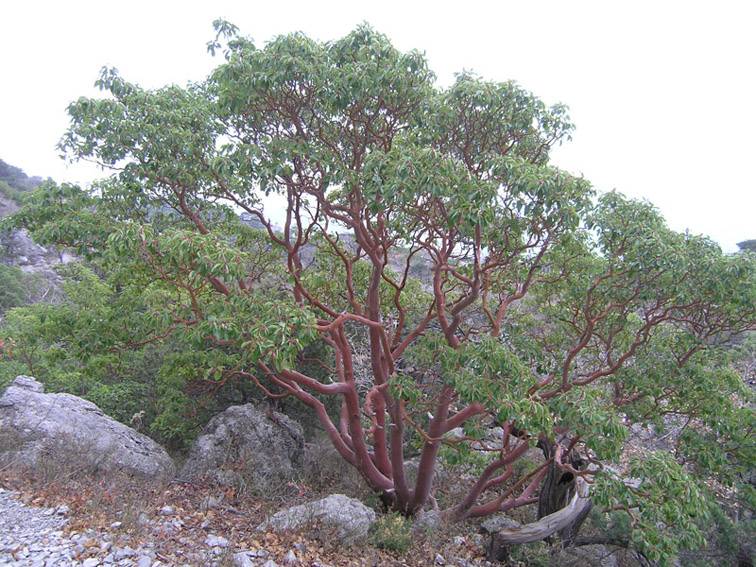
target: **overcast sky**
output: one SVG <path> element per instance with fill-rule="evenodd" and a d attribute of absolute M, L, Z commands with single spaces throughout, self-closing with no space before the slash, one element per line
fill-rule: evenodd
<path fill-rule="evenodd" d="M 709 235 L 728 252 L 737 250 L 736 242 L 756 237 L 753 215 L 756 196 L 756 2 L 724 0 L 715 2 L 679 1 L 506 1 L 424 2 L 386 0 L 369 3 L 325 1 L 207 1 L 129 0 L 4 2 L 0 12 L 0 159 L 22 168 L 28 174 L 85 184 L 99 174 L 90 167 L 64 164 L 54 147 L 67 126 L 66 104 L 82 95 L 97 96 L 92 86 L 104 64 L 118 68 L 124 78 L 148 88 L 203 79 L 219 61 L 206 54 L 206 42 L 213 38 L 212 21 L 222 16 L 261 46 L 276 35 L 299 31 L 322 41 L 341 38 L 364 20 L 389 37 L 400 50 L 424 50 L 441 85 L 449 85 L 455 71 L 472 70 L 490 80 L 514 80 L 549 103 L 565 102 L 577 127 L 572 141 L 553 153 L 556 165 L 590 179 L 599 190 L 617 189 L 633 197 L 646 198 L 659 207 L 673 229 Z"/>

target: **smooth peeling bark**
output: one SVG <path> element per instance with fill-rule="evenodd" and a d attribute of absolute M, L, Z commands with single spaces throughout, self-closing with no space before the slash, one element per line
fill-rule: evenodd
<path fill-rule="evenodd" d="M 454 396 L 454 390 L 446 385 L 440 395 L 440 399 L 429 425 L 426 440 L 422 448 L 415 487 L 409 506 L 409 512 L 413 513 L 421 509 L 428 501 L 433 485 L 433 479 L 442 437 L 445 432 L 446 421 L 449 411 L 449 406 Z"/>

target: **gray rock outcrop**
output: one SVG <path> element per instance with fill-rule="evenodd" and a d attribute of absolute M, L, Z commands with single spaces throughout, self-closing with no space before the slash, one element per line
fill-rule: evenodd
<path fill-rule="evenodd" d="M 323 499 L 280 511 L 258 527 L 259 532 L 271 529 L 276 531 L 295 530 L 315 523 L 332 528 L 336 531 L 336 536 L 344 543 L 349 543 L 366 536 L 370 528 L 376 520 L 376 513 L 358 500 L 340 494 L 335 494 Z"/>
<path fill-rule="evenodd" d="M 263 492 L 273 490 L 294 476 L 304 463 L 304 435 L 301 425 L 281 413 L 256 409 L 252 404 L 233 406 L 211 419 L 190 450 L 187 460 L 180 473 L 180 478 L 214 477 L 223 484 L 239 484 L 229 477 L 245 481 L 247 486 Z"/>
<path fill-rule="evenodd" d="M 18 376 L 0 398 L 0 462 L 21 466 L 35 466 L 43 457 L 58 465 L 74 467 L 81 470 L 118 471 L 145 478 L 174 477 L 176 468 L 173 461 L 159 445 L 144 435 L 108 417 L 93 403 L 66 393 L 45 394 L 41 383 L 28 376 Z"/>

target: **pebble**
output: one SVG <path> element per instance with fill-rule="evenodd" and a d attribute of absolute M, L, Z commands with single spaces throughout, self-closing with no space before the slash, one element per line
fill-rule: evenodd
<path fill-rule="evenodd" d="M 206 537 L 205 543 L 207 546 L 214 547 L 226 548 L 231 546 L 231 542 L 225 538 L 220 536 L 210 535 Z"/>
<path fill-rule="evenodd" d="M 65 504 L 54 509 L 28 507 L 18 498 L 18 494 L 0 488 L 0 565 L 7 567 L 153 567 L 154 552 L 148 548 L 133 549 L 127 546 L 123 548 L 113 545 L 108 534 L 88 530 L 84 533 L 73 533 L 67 534 L 64 530 L 70 510 Z M 91 549 L 99 549 L 109 553 L 104 557 L 80 557 Z"/>
<path fill-rule="evenodd" d="M 7 567 L 170 567 L 157 559 L 154 543 L 147 542 L 139 546 L 133 539 L 130 546 L 123 543 L 115 545 L 111 534 L 92 530 L 68 533 L 65 529 L 70 511 L 65 505 L 53 509 L 28 507 L 18 498 L 18 494 L 0 488 L 0 566 Z M 186 553 L 178 567 L 212 566 L 227 565 L 230 551 L 234 548 L 231 541 L 219 535 L 209 534 L 205 536 L 205 553 Z M 233 553 L 233 567 L 281 567 L 264 548 Z M 293 549 L 289 551 L 281 562 L 287 567 L 302 565 Z M 474 561 L 458 560 L 460 567 L 478 567 L 491 566 L 487 561 Z M 436 554 L 434 563 L 439 566 L 450 565 L 442 555 Z M 164 507 L 161 511 L 166 526 L 174 527 L 172 521 Z M 292 547 L 303 554 L 307 549 L 305 543 L 299 542 Z M 115 522 L 109 527 L 113 530 L 120 532 L 121 522 Z M 309 563 L 313 567 L 331 567 L 326 563 L 316 562 Z M 117 541 L 124 542 L 129 540 L 128 536 L 120 534 Z M 461 546 L 462 540 L 455 540 L 457 547 Z M 148 525 L 154 523 L 145 516 Z"/>

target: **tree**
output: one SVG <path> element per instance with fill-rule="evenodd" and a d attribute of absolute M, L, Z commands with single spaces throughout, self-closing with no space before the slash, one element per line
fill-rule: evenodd
<path fill-rule="evenodd" d="M 43 241 L 65 244 L 104 262 L 121 294 L 134 299 L 132 311 L 120 313 L 111 332 L 100 330 L 102 348 L 126 348 L 179 333 L 203 348 L 214 346 L 215 381 L 250 380 L 271 396 L 291 396 L 314 411 L 340 456 L 355 467 L 391 509 L 410 515 L 434 504 L 449 521 L 540 503 L 540 516 L 548 517 L 569 501 L 575 484 L 606 511 L 621 509 L 633 516 L 634 540 L 651 560 L 702 542 L 692 519 L 703 509 L 703 490 L 686 469 L 716 470 L 735 476 L 742 458 L 754 454 L 753 410 L 743 403 L 746 392 L 713 362 L 718 348 L 755 323 L 756 267 L 749 255 L 725 256 L 710 240 L 672 232 L 651 204 L 629 200 L 616 192 L 595 197 L 589 183 L 549 165 L 549 149 L 569 136 L 571 127 L 563 105 L 549 107 L 514 83 L 494 83 L 463 72 L 449 88 L 437 88 L 421 54 L 399 52 L 381 35 L 364 26 L 338 41 L 322 44 L 299 34 L 279 37 L 260 50 L 227 22 L 216 22 L 218 37 L 208 48 L 224 50 L 225 60 L 204 83 L 146 91 L 106 68 L 98 82 L 106 98 L 82 98 L 70 106 L 71 127 L 60 145 L 73 158 L 93 160 L 117 172 L 88 194 L 73 186 L 44 186 L 12 220 Z M 663 429 L 665 415 L 688 421 L 676 455 L 647 453 L 627 465 L 633 484 L 605 464 L 619 461 L 628 425 L 649 422 Z M 438 460 L 463 467 L 471 480 L 464 495 L 450 502 L 433 490 Z M 261 196 L 279 194 L 284 214 L 280 230 L 266 215 Z M 544 522 L 572 537 L 584 515 L 581 504 L 568 522 Z M 240 210 L 265 227 L 256 231 L 238 221 Z M 418 456 L 418 478 L 411 483 L 405 461 Z M 544 456 L 540 463 L 521 467 L 537 446 Z M 486 437 L 493 424 L 500 426 L 498 440 Z"/>

